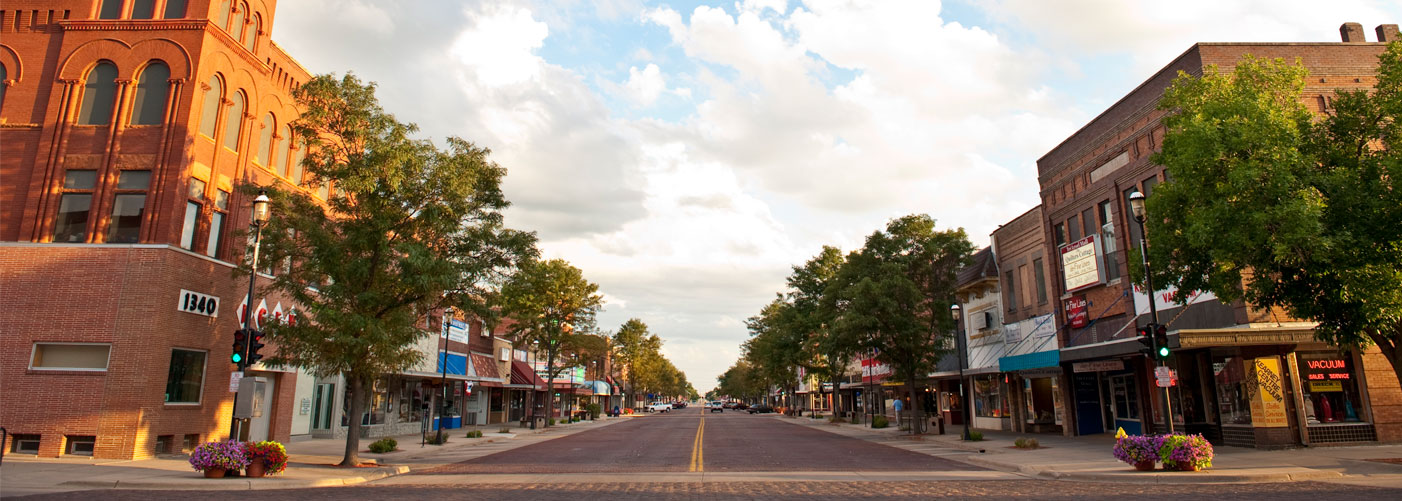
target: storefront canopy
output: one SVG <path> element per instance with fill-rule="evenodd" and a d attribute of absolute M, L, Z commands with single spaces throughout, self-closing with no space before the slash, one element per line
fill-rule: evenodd
<path fill-rule="evenodd" d="M 512 366 L 511 383 L 514 385 L 531 385 L 538 391 L 546 391 L 548 386 L 546 382 L 539 377 L 525 362 L 519 361 L 512 361 Z"/>
<path fill-rule="evenodd" d="M 595 381 L 587 381 L 586 383 L 592 390 L 592 394 L 597 395 L 611 395 L 611 385 L 604 381 Z"/>
<path fill-rule="evenodd" d="M 1003 372 L 1010 372 L 1034 369 L 1051 368 L 1059 367 L 1060 358 L 1060 354 L 1059 350 L 1050 350 L 1019 355 L 999 358 L 999 369 Z"/>

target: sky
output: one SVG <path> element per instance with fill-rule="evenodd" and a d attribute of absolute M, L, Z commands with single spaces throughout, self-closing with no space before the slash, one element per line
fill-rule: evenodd
<path fill-rule="evenodd" d="M 1340 24 L 1359 21 L 1372 41 L 1377 24 L 1402 22 L 1402 3 L 1389 0 L 1178 0 L 955 0 L 656 2 L 633 0 L 483 1 L 433 0 L 282 0 L 278 5 L 271 38 L 312 73 L 353 73 L 376 84 L 382 106 L 436 142 L 453 135 L 492 149 L 491 158 L 506 169 L 507 226 L 537 233 L 544 257 L 566 259 L 598 286 L 606 301 L 597 325 L 608 332 L 636 317 L 664 340 L 663 352 L 703 394 L 735 360 L 748 333 L 743 323 L 785 288 L 787 274 L 829 244 L 850 252 L 893 217 L 929 213 L 941 228 L 963 227 L 977 246 L 987 245 L 991 231 L 1039 203 L 1035 161 L 1196 42 L 1338 42 Z"/>

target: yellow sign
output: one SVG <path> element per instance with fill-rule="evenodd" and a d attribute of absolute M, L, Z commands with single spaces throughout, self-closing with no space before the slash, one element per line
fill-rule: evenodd
<path fill-rule="evenodd" d="M 1284 401 L 1284 393 L 1279 360 L 1275 356 L 1255 359 L 1249 372 L 1252 377 L 1244 383 L 1252 394 L 1250 404 L 1252 425 L 1256 427 L 1286 427 L 1288 424 Z"/>
<path fill-rule="evenodd" d="M 1311 392 L 1339 392 L 1343 391 L 1342 385 L 1342 381 L 1336 380 L 1327 380 L 1325 381 L 1309 381 L 1309 388 Z"/>

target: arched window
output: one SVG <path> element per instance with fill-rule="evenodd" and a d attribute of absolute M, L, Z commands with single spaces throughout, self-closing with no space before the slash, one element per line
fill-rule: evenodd
<path fill-rule="evenodd" d="M 0 64 L 0 111 L 2 111 L 7 84 L 5 83 L 8 78 L 7 69 L 3 64 Z"/>
<path fill-rule="evenodd" d="M 118 19 L 120 18 L 123 5 L 123 0 L 103 0 L 100 7 L 98 18 L 101 19 Z"/>
<path fill-rule="evenodd" d="M 86 125 L 106 125 L 110 123 L 113 104 L 115 98 L 117 69 L 115 65 L 103 61 L 91 70 L 86 81 L 78 117 L 78 123 Z"/>
<path fill-rule="evenodd" d="M 273 153 L 273 159 L 272 166 L 275 171 L 279 163 L 283 163 L 284 168 L 278 173 L 288 178 L 295 184 L 300 184 L 300 168 L 292 163 L 288 158 L 290 149 L 289 146 L 292 141 L 290 126 L 283 126 L 279 131 L 280 137 L 276 139 L 275 151 Z"/>
<path fill-rule="evenodd" d="M 231 96 L 232 103 L 227 113 L 224 134 L 224 147 L 236 152 L 239 151 L 239 145 L 241 138 L 241 126 L 246 106 L 246 99 L 242 91 L 236 91 Z"/>
<path fill-rule="evenodd" d="M 261 132 L 258 145 L 253 154 L 253 162 L 266 165 L 270 168 L 274 167 L 276 159 L 271 157 L 270 153 L 271 142 L 276 122 L 272 113 L 268 113 L 265 117 L 262 123 Z M 265 164 L 263 161 L 265 158 L 269 161 Z"/>
<path fill-rule="evenodd" d="M 247 41 L 250 37 L 249 31 L 251 24 L 248 4 L 240 2 L 238 11 L 240 15 L 236 22 L 240 23 L 236 26 L 239 41 L 247 44 Z"/>
<path fill-rule="evenodd" d="M 143 70 L 138 81 L 130 124 L 137 125 L 158 125 L 163 122 L 168 91 L 170 72 L 168 67 L 163 62 L 153 62 L 147 68 Z"/>
<path fill-rule="evenodd" d="M 261 30 L 261 15 L 254 14 L 252 25 L 246 26 L 251 32 L 247 34 L 244 40 L 244 45 L 250 52 L 254 52 L 256 48 L 256 42 L 258 35 Z"/>
<path fill-rule="evenodd" d="M 164 19 L 177 19 L 184 18 L 186 14 L 186 0 L 167 0 L 164 11 L 163 16 Z"/>
<path fill-rule="evenodd" d="M 152 19 L 154 16 L 155 0 L 133 0 L 132 7 L 131 19 Z"/>
<path fill-rule="evenodd" d="M 217 12 L 215 12 L 217 25 L 222 28 L 227 32 L 230 31 L 228 24 L 229 22 L 231 9 L 230 4 L 230 0 L 221 0 L 219 3 Z"/>
<path fill-rule="evenodd" d="M 289 164 L 289 178 L 296 184 L 300 186 L 304 184 L 303 173 L 303 160 L 305 157 L 307 146 L 305 142 L 298 142 L 298 148 L 293 158 Z M 290 129 L 288 130 L 289 138 L 288 143 L 292 142 Z"/>
<path fill-rule="evenodd" d="M 210 88 L 206 93 L 202 107 L 202 115 L 200 125 L 200 133 L 213 139 L 216 131 L 218 115 L 224 90 L 222 79 L 218 74 L 215 74 L 208 84 Z"/>

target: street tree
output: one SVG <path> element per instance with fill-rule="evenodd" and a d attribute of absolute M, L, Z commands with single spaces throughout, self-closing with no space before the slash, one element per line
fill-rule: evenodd
<path fill-rule="evenodd" d="M 818 376 L 820 381 L 828 381 L 834 389 L 832 395 L 836 396 L 841 380 L 854 356 L 860 351 L 864 336 L 856 330 L 831 328 L 834 319 L 846 302 L 836 300 L 837 295 L 827 293 L 846 259 L 839 248 L 824 246 L 819 254 L 810 259 L 801 266 L 794 266 L 787 282 L 789 289 L 787 297 L 792 306 L 788 311 L 789 328 L 797 330 L 803 337 L 800 347 L 802 354 L 800 364 Z"/>
<path fill-rule="evenodd" d="M 885 230 L 875 232 L 866 238 L 863 248 L 851 253 L 830 286 L 831 304 L 835 305 L 832 329 L 864 340 L 867 346 L 875 350 L 877 360 L 887 363 L 909 388 L 909 407 L 917 424 L 911 431 L 918 432 L 923 421 L 922 410 L 915 389 L 917 379 L 932 371 L 949 344 L 942 337 L 953 331 L 953 322 L 947 312 L 957 289 L 957 271 L 968 264 L 974 249 L 963 229 L 937 230 L 933 219 L 926 215 L 910 215 L 890 221 Z"/>
<path fill-rule="evenodd" d="M 520 345 L 537 347 L 545 353 L 546 373 L 549 390 L 553 395 L 555 378 L 571 364 L 558 364 L 564 346 L 577 331 L 592 332 L 596 315 L 603 303 L 602 296 L 598 294 L 598 286 L 585 279 L 581 270 L 560 259 L 534 260 L 521 263 L 518 270 L 502 288 L 501 294 L 503 301 L 502 314 L 515 322 L 508 330 L 508 336 Z M 548 398 L 546 408 L 547 416 L 554 416 L 554 401 Z"/>
<path fill-rule="evenodd" d="M 342 375 L 349 389 L 349 424 L 342 466 L 357 466 L 361 420 L 370 387 L 378 377 L 410 368 L 421 360 L 415 343 L 427 334 L 421 327 L 426 315 L 447 305 L 469 310 L 489 308 L 492 293 L 520 259 L 533 255 L 535 235 L 504 228 L 501 211 L 509 205 L 499 188 L 506 171 L 489 159 L 489 151 L 459 138 L 448 138 L 446 150 L 412 137 L 417 127 L 400 122 L 380 107 L 374 95 L 375 87 L 348 74 L 339 80 L 327 74 L 315 77 L 292 91 L 303 113 L 291 126 L 310 149 L 304 163 L 310 185 L 333 188 L 324 203 L 303 190 L 243 185 L 240 190 L 251 195 L 266 189 L 275 214 L 262 233 L 262 252 L 275 276 L 269 288 L 286 294 L 299 306 L 301 322 L 268 325 L 265 332 L 278 351 L 269 363 L 302 368 L 322 377 Z"/>
<path fill-rule="evenodd" d="M 1340 348 L 1360 350 L 1376 344 L 1401 381 L 1402 329 L 1402 43 L 1392 42 L 1378 60 L 1377 83 L 1372 90 L 1336 90 L 1332 108 L 1324 117 L 1311 113 L 1302 100 L 1308 71 L 1298 63 L 1246 57 L 1229 73 L 1209 67 L 1200 78 L 1181 73 L 1159 104 L 1171 113 L 1162 120 L 1168 132 L 1154 161 L 1166 167 L 1167 179 L 1147 198 L 1149 257 L 1156 283 L 1177 287 L 1180 301 L 1194 291 L 1210 291 L 1225 302 L 1241 299 L 1258 308 L 1280 307 L 1296 318 L 1317 321 L 1316 338 Z"/>
<path fill-rule="evenodd" d="M 648 326 L 638 318 L 628 319 L 617 331 L 612 338 L 615 352 L 615 367 L 623 374 L 631 392 L 629 402 L 636 402 L 641 382 L 640 375 L 650 368 L 652 356 L 661 348 L 661 340 L 655 335 L 649 333 Z"/>

